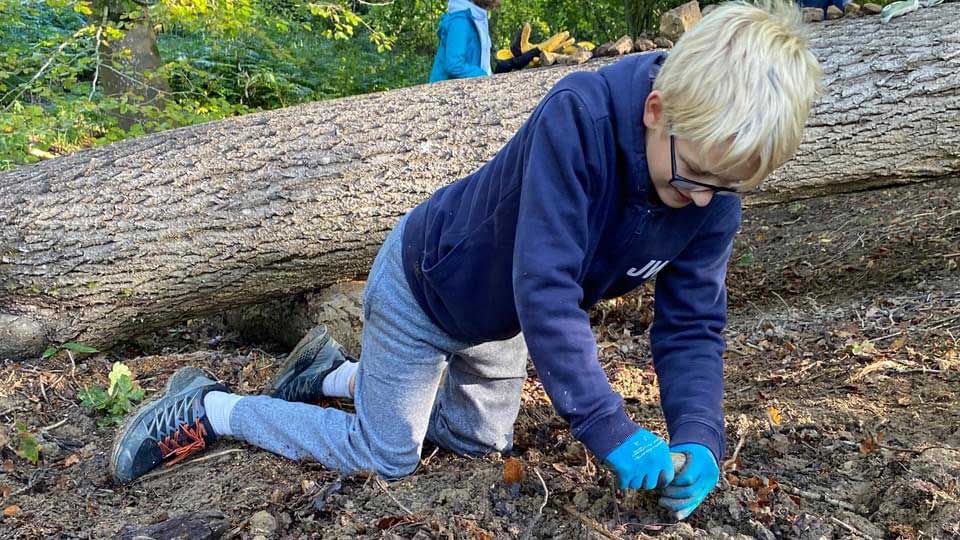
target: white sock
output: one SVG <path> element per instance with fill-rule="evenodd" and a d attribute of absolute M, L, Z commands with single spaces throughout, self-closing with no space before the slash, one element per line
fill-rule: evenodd
<path fill-rule="evenodd" d="M 351 382 L 354 378 L 360 363 L 356 362 L 346 361 L 335 370 L 326 376 L 322 383 L 322 391 L 325 396 L 345 398 L 353 398 L 351 390 L 352 385 Z"/>
<path fill-rule="evenodd" d="M 230 428 L 230 416 L 237 403 L 243 396 L 217 391 L 213 391 L 207 393 L 204 397 L 203 402 L 207 417 L 215 434 L 219 436 L 232 436 L 232 432 Z"/>

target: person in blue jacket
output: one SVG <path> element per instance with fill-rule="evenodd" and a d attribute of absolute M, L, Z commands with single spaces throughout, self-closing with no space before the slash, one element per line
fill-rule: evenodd
<path fill-rule="evenodd" d="M 497 9 L 501 0 L 448 0 L 447 13 L 442 16 L 438 29 L 439 44 L 430 76 L 429 82 L 491 75 L 491 63 L 490 59 L 491 43 L 487 10 Z"/>
<path fill-rule="evenodd" d="M 359 363 L 346 356 L 322 326 L 311 331 L 289 356 L 264 396 L 238 396 L 193 367 L 176 371 L 161 394 L 128 419 L 115 440 L 109 463 L 115 479 L 129 483 L 162 463 L 175 463 L 222 437 L 233 437 L 292 459 L 313 459 L 344 474 L 370 470 L 390 479 L 414 473 L 425 439 L 464 456 L 510 450 L 529 356 L 556 411 L 569 423 L 572 434 L 614 472 L 622 489 L 660 490 L 661 504 L 683 519 L 716 487 L 724 454 L 722 334 L 726 321 L 726 269 L 741 218 L 740 197 L 792 156 L 800 143 L 806 118 L 820 87 L 821 68 L 810 51 L 798 8 L 791 2 L 768 0 L 764 4 L 730 3 L 722 5 L 682 36 L 668 56 L 660 52 L 631 56 L 594 72 L 577 72 L 560 79 L 504 148 L 475 172 L 443 188 L 402 218 L 386 239 L 371 269 L 364 294 L 362 352 Z M 666 425 L 666 437 L 634 423 L 601 367 L 587 310 L 601 299 L 620 296 L 655 276 L 655 314 L 650 339 Z M 322 397 L 354 398 L 355 412 L 314 405 Z"/>

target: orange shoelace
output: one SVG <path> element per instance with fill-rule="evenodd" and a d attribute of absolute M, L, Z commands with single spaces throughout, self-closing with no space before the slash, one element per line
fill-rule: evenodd
<path fill-rule="evenodd" d="M 165 438 L 159 442 L 162 458 L 165 462 L 165 466 L 169 467 L 181 462 L 191 455 L 196 453 L 204 449 L 206 445 L 204 438 L 206 431 L 201 419 L 197 419 L 192 427 L 187 424 L 183 424 L 171 435 Z M 166 460 L 171 457 L 173 458 L 168 461 Z"/>

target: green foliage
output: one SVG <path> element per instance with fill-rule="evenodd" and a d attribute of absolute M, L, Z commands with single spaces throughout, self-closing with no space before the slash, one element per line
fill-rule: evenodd
<path fill-rule="evenodd" d="M 128 367 L 119 362 L 114 362 L 109 377 L 110 384 L 106 390 L 100 387 L 87 387 L 79 393 L 81 405 L 107 415 L 98 422 L 102 427 L 121 423 L 126 415 L 133 410 L 133 402 L 142 400 L 144 396 L 144 391 L 134 380 L 131 372 Z"/>
<path fill-rule="evenodd" d="M 426 83 L 437 43 L 436 27 L 447 6 L 443 0 L 409 0 L 377 3 L 352 0 L 155 0 L 0 0 L 0 171 L 90 147 L 158 131 L 301 103 Z M 537 42 L 560 30 L 569 30 L 575 38 L 600 44 L 626 33 L 623 0 L 601 0 L 584 9 L 583 2 L 568 0 L 512 0 L 491 13 L 491 31 L 495 48 L 506 46 L 524 22 L 531 22 Z M 131 29 L 147 20 L 152 25 L 162 66 L 151 74 L 137 73 L 130 68 L 133 53 L 128 50 L 108 55 Z M 158 96 L 144 97 L 135 92 L 106 95 L 104 78 L 109 69 L 141 91 L 152 80 L 164 81 Z"/>
<path fill-rule="evenodd" d="M 566 0 L 517 0 L 502 3 L 500 8 L 493 12 L 492 37 L 495 48 L 507 47 L 524 22 L 529 22 L 534 30 L 531 41 L 542 41 L 557 32 L 567 30 L 578 41 L 591 41 L 598 45 L 618 38 L 626 32 L 626 25 L 624 17 L 624 0 L 600 0 L 589 3 L 589 9 L 585 9 L 586 4 L 582 1 Z"/>
<path fill-rule="evenodd" d="M 68 342 L 59 346 L 53 345 L 48 347 L 42 354 L 42 359 L 50 358 L 62 350 L 68 350 L 80 353 L 94 353 L 99 352 L 96 348 L 80 343 Z"/>
<path fill-rule="evenodd" d="M 35 465 L 39 462 L 39 456 L 40 450 L 39 445 L 35 438 L 28 429 L 22 422 L 16 422 L 15 427 L 18 433 L 19 442 L 16 454 L 27 460 L 31 463 Z"/>

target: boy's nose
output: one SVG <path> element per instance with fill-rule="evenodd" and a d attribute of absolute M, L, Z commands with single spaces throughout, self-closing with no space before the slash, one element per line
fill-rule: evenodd
<path fill-rule="evenodd" d="M 699 191 L 690 192 L 686 195 L 692 199 L 695 205 L 699 207 L 704 207 L 708 205 L 712 199 L 714 195 L 713 191 L 709 190 Z"/>

